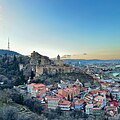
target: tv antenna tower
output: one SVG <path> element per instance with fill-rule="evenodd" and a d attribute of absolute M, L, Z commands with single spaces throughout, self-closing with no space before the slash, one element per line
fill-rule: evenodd
<path fill-rule="evenodd" d="M 8 39 L 8 49 L 10 52 L 10 47 L 9 36 Z"/>

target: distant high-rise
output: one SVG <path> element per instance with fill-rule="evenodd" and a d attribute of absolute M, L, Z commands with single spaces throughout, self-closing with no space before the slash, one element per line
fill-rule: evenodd
<path fill-rule="evenodd" d="M 8 38 L 8 50 L 10 50 L 10 46 L 9 37 Z"/>

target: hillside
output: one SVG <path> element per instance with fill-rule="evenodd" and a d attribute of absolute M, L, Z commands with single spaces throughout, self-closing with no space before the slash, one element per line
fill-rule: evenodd
<path fill-rule="evenodd" d="M 5 55 L 6 54 L 11 56 L 18 55 L 22 55 L 18 53 L 17 52 L 8 50 L 0 49 L 0 55 Z"/>

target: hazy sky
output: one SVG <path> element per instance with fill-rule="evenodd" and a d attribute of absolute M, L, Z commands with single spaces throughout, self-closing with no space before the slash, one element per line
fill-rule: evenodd
<path fill-rule="evenodd" d="M 30 54 L 33 50 L 37 51 L 42 54 L 47 55 L 50 57 L 54 57 L 58 54 L 62 55 L 67 54 L 71 54 L 77 57 L 82 58 L 90 58 L 103 59 L 120 58 L 120 0 L 0 0 L 0 49 L 7 49 L 7 42 L 8 36 L 10 39 L 10 46 L 11 50 L 17 51 L 23 54 Z M 82 54 L 87 53 L 87 56 Z"/>

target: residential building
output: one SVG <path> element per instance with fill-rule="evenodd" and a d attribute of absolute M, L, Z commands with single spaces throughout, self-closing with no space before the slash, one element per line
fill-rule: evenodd
<path fill-rule="evenodd" d="M 48 105 L 48 109 L 56 109 L 58 107 L 58 103 L 60 100 L 60 98 L 53 96 L 48 96 L 46 97 Z"/>
<path fill-rule="evenodd" d="M 90 114 L 92 107 L 93 109 L 93 104 L 87 104 L 85 107 L 86 114 Z"/>
<path fill-rule="evenodd" d="M 80 110 L 84 108 L 86 104 L 87 103 L 83 100 L 85 99 L 79 99 L 81 100 L 77 100 L 74 104 L 75 109 L 79 109 Z"/>
<path fill-rule="evenodd" d="M 29 94 L 30 92 L 31 96 L 36 97 L 41 97 L 45 96 L 47 90 L 47 86 L 43 84 L 39 84 L 33 83 L 32 84 L 28 84 L 27 86 L 27 90 Z"/>
<path fill-rule="evenodd" d="M 61 100 L 61 102 L 60 100 L 58 104 L 61 110 L 70 110 L 71 106 L 71 105 L 70 101 L 65 100 Z"/>
<path fill-rule="evenodd" d="M 72 100 L 75 96 L 79 96 L 80 91 L 80 87 L 76 85 L 73 86 L 73 85 L 69 87 L 64 89 L 60 89 L 58 90 L 58 94 L 62 95 L 66 100 Z"/>

